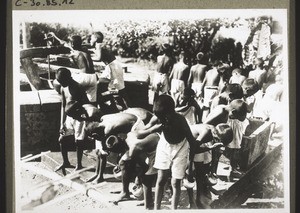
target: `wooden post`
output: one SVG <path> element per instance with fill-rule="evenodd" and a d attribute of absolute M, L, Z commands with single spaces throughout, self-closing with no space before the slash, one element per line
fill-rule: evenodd
<path fill-rule="evenodd" d="M 254 166 L 239 180 L 234 184 L 216 200 L 211 204 L 212 208 L 220 209 L 225 208 L 237 208 L 247 200 L 255 190 L 257 185 L 262 181 L 274 173 L 279 164 L 278 162 L 280 158 L 282 148 L 282 144 L 281 144 L 269 153 L 263 158 Z"/>

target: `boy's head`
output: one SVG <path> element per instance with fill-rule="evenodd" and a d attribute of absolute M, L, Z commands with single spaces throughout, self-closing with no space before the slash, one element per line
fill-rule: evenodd
<path fill-rule="evenodd" d="M 171 52 L 171 48 L 170 44 L 166 43 L 162 44 L 161 48 L 162 46 L 162 52 L 165 53 L 170 53 Z"/>
<path fill-rule="evenodd" d="M 235 68 L 232 72 L 232 74 L 241 75 L 242 74 L 242 70 L 238 68 Z"/>
<path fill-rule="evenodd" d="M 91 39 L 90 43 L 93 47 L 95 43 L 102 43 L 104 38 L 103 34 L 102 33 L 98 31 L 99 32 L 96 32 L 91 35 Z"/>
<path fill-rule="evenodd" d="M 236 99 L 236 100 L 231 101 L 229 105 L 230 107 L 229 118 L 232 119 L 237 119 L 241 121 L 244 121 L 246 117 L 247 113 L 247 103 L 240 99 Z"/>
<path fill-rule="evenodd" d="M 77 35 L 75 35 L 71 37 L 71 45 L 73 49 L 77 50 L 81 49 L 82 41 L 82 40 L 81 36 Z"/>
<path fill-rule="evenodd" d="M 56 77 L 57 81 L 64 87 L 68 86 L 70 82 L 72 79 L 70 70 L 69 70 L 65 68 L 60 68 L 57 70 Z"/>
<path fill-rule="evenodd" d="M 201 61 L 204 55 L 204 53 L 203 52 L 199 52 L 196 56 L 197 61 Z"/>
<path fill-rule="evenodd" d="M 247 78 L 244 82 L 243 80 L 242 86 L 244 95 L 244 97 L 248 97 L 253 95 L 259 90 L 259 86 L 256 80 L 251 78 Z"/>
<path fill-rule="evenodd" d="M 91 136 L 93 139 L 102 141 L 102 140 L 106 139 L 103 137 L 105 136 L 104 129 L 105 127 L 98 122 L 88 122 L 85 128 L 85 130 L 88 136 Z"/>
<path fill-rule="evenodd" d="M 165 118 L 166 115 L 175 112 L 175 103 L 172 97 L 168 95 L 160 95 L 154 103 L 153 108 L 153 113 L 160 119 Z"/>
<path fill-rule="evenodd" d="M 221 92 L 223 94 L 228 95 L 229 101 L 237 99 L 241 99 L 243 96 L 243 90 L 240 84 L 228 84 L 226 85 L 225 85 Z"/>
<path fill-rule="evenodd" d="M 223 143 L 224 146 L 226 146 L 230 143 L 232 142 L 233 138 L 233 131 L 231 127 L 228 124 L 222 123 L 216 126 L 214 131 L 212 131 L 213 136 L 215 141 Z"/>
<path fill-rule="evenodd" d="M 219 73 L 225 73 L 225 72 L 230 70 L 230 68 L 231 68 L 229 64 L 223 63 L 222 63 L 217 67 L 219 68 L 217 68 Z"/>
<path fill-rule="evenodd" d="M 122 153 L 128 149 L 128 148 L 124 139 L 118 136 L 112 135 L 111 135 L 106 139 L 105 143 L 105 147 L 106 145 L 107 150 L 117 153 Z"/>

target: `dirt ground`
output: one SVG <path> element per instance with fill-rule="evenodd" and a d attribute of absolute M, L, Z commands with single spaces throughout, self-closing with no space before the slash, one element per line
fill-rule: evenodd
<path fill-rule="evenodd" d="M 121 202 L 117 205 L 104 201 L 99 201 L 87 196 L 86 194 L 80 193 L 74 196 L 61 200 L 60 198 L 73 194 L 75 190 L 67 186 L 59 185 L 57 192 L 53 200 L 50 201 L 42 206 L 40 206 L 35 209 L 31 210 L 31 212 L 96 212 L 100 210 L 100 209 L 111 212 L 117 211 L 118 212 L 123 211 L 127 212 L 138 211 L 144 211 L 143 201 L 134 199 L 132 200 Z M 20 187 L 21 194 L 20 205 L 26 203 L 27 199 L 27 193 L 30 197 L 35 193 L 36 186 L 49 181 L 49 179 L 43 176 L 29 170 L 21 169 L 21 182 Z M 113 200 L 117 198 L 118 194 L 113 194 L 110 192 L 120 191 L 121 187 L 121 182 L 109 182 L 107 179 L 107 182 L 101 183 L 94 186 L 98 191 L 102 193 L 109 199 Z M 188 209 L 188 198 L 185 190 L 183 190 L 180 202 L 179 209 Z M 168 190 L 165 194 L 162 204 L 162 209 L 170 209 L 170 193 Z M 40 162 L 30 162 L 29 164 L 33 165 L 39 168 L 50 170 L 44 163 Z M 130 184 L 130 189 L 132 188 L 133 184 Z M 78 181 L 83 185 L 82 181 Z M 94 187 L 90 185 L 86 185 L 92 187 Z M 131 195 L 132 199 L 134 197 Z"/>

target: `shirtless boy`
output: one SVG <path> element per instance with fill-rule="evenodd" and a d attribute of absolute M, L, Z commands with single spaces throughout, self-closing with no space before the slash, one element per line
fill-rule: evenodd
<path fill-rule="evenodd" d="M 95 73 L 93 62 L 89 53 L 83 51 L 82 46 L 82 40 L 80 36 L 76 35 L 75 35 L 71 37 L 71 45 L 73 49 L 73 51 L 71 51 L 71 57 L 73 60 L 76 66 L 80 69 L 82 73 L 86 73 L 90 74 Z"/>
<path fill-rule="evenodd" d="M 88 98 L 85 89 L 77 82 L 71 77 L 71 73 L 68 69 L 64 68 L 59 68 L 57 72 L 56 77 L 57 81 L 62 85 L 60 93 L 62 98 L 61 117 L 61 121 L 60 132 L 61 136 L 59 140 L 60 142 L 63 159 L 63 164 L 56 169 L 56 171 L 63 169 L 63 173 L 66 168 L 71 167 L 67 156 L 67 152 L 64 141 L 68 138 L 70 131 L 74 133 L 76 145 L 77 153 L 77 161 L 76 170 L 82 168 L 81 159 L 82 161 L 83 148 L 83 144 L 85 137 L 85 133 L 84 129 L 86 124 L 84 118 L 82 115 L 85 111 L 84 106 L 91 103 Z M 88 118 L 88 115 L 84 116 Z"/>
<path fill-rule="evenodd" d="M 240 84 L 227 84 L 222 90 L 220 94 L 213 99 L 212 102 L 210 110 L 211 111 L 218 105 L 222 104 L 225 105 L 229 104 L 232 100 L 238 99 L 242 99 L 243 97 L 243 90 Z"/>
<path fill-rule="evenodd" d="M 210 124 L 215 126 L 219 124 L 220 123 L 227 123 L 228 119 L 228 118 L 233 119 L 237 119 L 243 122 L 246 118 L 247 112 L 247 103 L 240 99 L 237 99 L 232 101 L 227 105 L 219 105 L 214 108 L 207 117 L 204 121 L 203 123 Z"/>
<path fill-rule="evenodd" d="M 181 52 L 179 55 L 179 61 L 175 64 L 174 65 L 171 73 L 169 77 L 171 82 L 171 90 L 170 90 L 172 98 L 174 99 L 176 105 L 180 96 L 181 94 L 182 96 L 183 92 L 187 85 L 187 82 L 189 74 L 189 69 L 188 65 L 184 63 L 184 52 Z"/>
<path fill-rule="evenodd" d="M 190 148 L 190 158 L 193 159 L 193 148 L 195 143 L 196 143 L 189 126 L 183 116 L 175 112 L 175 104 L 171 96 L 167 95 L 160 95 L 154 103 L 153 110 L 155 115 L 145 127 L 144 129 L 137 132 L 137 138 L 143 138 L 144 136 L 154 132 L 162 131 L 157 147 L 154 168 L 158 168 L 158 175 L 155 190 L 155 209 L 161 209 L 161 203 L 164 191 L 164 187 L 168 179 L 170 170 L 171 168 L 172 178 L 171 183 L 173 191 L 172 200 L 172 209 L 176 209 L 178 205 L 181 191 L 181 181 L 185 175 L 189 152 L 189 146 Z"/>
<path fill-rule="evenodd" d="M 202 110 L 198 104 L 195 99 L 195 91 L 188 87 L 186 89 L 185 87 L 183 94 L 180 98 L 179 102 L 176 108 L 175 107 L 176 112 L 177 112 L 185 117 L 189 125 L 192 125 L 197 123 L 201 123 L 202 114 Z"/>
<path fill-rule="evenodd" d="M 173 66 L 175 62 L 175 60 L 172 55 L 171 46 L 168 44 L 164 44 L 162 45 L 163 55 L 159 55 L 157 58 L 157 70 L 154 75 L 152 85 L 152 89 L 154 92 L 154 98 L 153 102 L 155 101 L 160 94 L 165 94 L 169 93 L 170 87 L 169 76 L 173 68 Z"/>
<path fill-rule="evenodd" d="M 223 64 L 224 63 L 218 61 L 214 63 L 214 67 L 212 69 L 208 70 L 203 81 L 203 83 L 201 89 L 204 93 L 203 96 L 203 111 L 204 109 L 202 121 L 205 119 L 209 112 L 209 111 L 211 104 L 212 99 L 219 93 L 219 87 L 220 79 L 219 66 L 220 68 Z"/>
<path fill-rule="evenodd" d="M 192 66 L 190 70 L 190 73 L 188 81 L 188 86 L 194 90 L 196 95 L 195 97 L 198 102 L 200 101 L 202 93 L 201 88 L 202 90 L 202 83 L 205 77 L 205 74 L 208 69 L 208 66 L 203 63 L 202 60 L 204 58 L 204 54 L 201 52 L 199 52 L 196 57 L 197 61 L 197 64 Z"/>
<path fill-rule="evenodd" d="M 90 54 L 82 49 L 82 40 L 80 36 L 79 35 L 75 35 L 71 37 L 71 45 L 67 43 L 67 42 L 60 39 L 52 32 L 50 32 L 49 34 L 48 32 L 48 37 L 55 39 L 62 45 L 66 46 L 67 47 L 71 50 L 71 54 L 67 56 L 71 58 L 81 73 L 87 73 L 92 74 L 90 73 L 95 73 L 94 68 L 94 67 Z"/>
<path fill-rule="evenodd" d="M 91 35 L 91 40 L 90 42 L 93 47 L 95 47 L 94 53 L 95 51 L 95 53 L 92 59 L 95 61 L 100 61 L 104 62 L 106 66 L 106 69 L 99 78 L 104 78 L 109 80 L 108 89 L 109 90 L 117 90 L 120 97 L 121 97 L 120 102 L 121 107 L 122 106 L 123 110 L 126 109 L 131 106 L 130 101 L 126 92 L 124 78 L 124 74 L 123 69 L 120 63 L 116 58 L 114 54 L 109 50 L 103 47 L 103 41 L 104 37 L 102 33 L 100 32 L 96 32 Z"/>
<path fill-rule="evenodd" d="M 156 133 L 148 135 L 141 139 L 137 139 L 135 131 L 145 126 L 144 123 L 148 121 L 148 115 L 151 114 L 149 111 L 138 108 L 132 108 L 124 112 L 106 115 L 102 117 L 100 122 L 89 123 L 86 128 L 87 131 L 96 141 L 97 156 L 98 154 L 97 165 L 95 175 L 86 181 L 92 181 L 96 183 L 100 183 L 104 180 L 103 175 L 106 164 L 106 158 L 110 151 L 121 154 L 122 156 L 119 163 L 121 168 L 122 176 L 122 191 L 118 198 L 114 201 L 117 202 L 130 199 L 129 184 L 133 177 L 135 166 L 137 164 L 141 166 L 142 170 L 140 177 L 145 187 L 145 198 L 147 198 L 146 208 L 150 208 L 152 204 L 152 196 L 149 197 L 153 176 L 157 172 L 153 169 L 153 165 L 156 147 L 159 138 Z M 150 162 L 146 165 L 145 160 L 148 156 Z"/>
<path fill-rule="evenodd" d="M 205 209 L 210 208 L 211 199 L 211 195 L 208 184 L 206 178 L 207 175 L 216 171 L 214 171 L 215 164 L 214 166 L 215 158 L 212 162 L 212 156 L 210 150 L 213 152 L 213 156 L 218 158 L 218 156 L 215 156 L 215 152 L 222 146 L 226 146 L 232 141 L 233 137 L 233 133 L 231 128 L 227 124 L 221 123 L 215 127 L 211 125 L 205 124 L 197 124 L 191 126 L 191 130 L 193 134 L 197 141 L 197 145 L 195 149 L 195 156 L 193 160 L 193 164 L 190 164 L 188 171 L 191 172 L 194 164 L 194 172 L 196 180 L 197 191 L 196 198 L 196 206 L 194 206 L 193 189 L 191 188 L 187 188 L 191 208 L 196 207 L 200 209 Z"/>

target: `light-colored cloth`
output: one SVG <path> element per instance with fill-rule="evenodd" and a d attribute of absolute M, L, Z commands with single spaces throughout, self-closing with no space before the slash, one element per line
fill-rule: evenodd
<path fill-rule="evenodd" d="M 109 90 L 121 90 L 125 88 L 124 77 L 124 72 L 122 67 L 120 63 L 116 60 L 114 60 L 106 66 L 101 76 L 101 78 L 106 78 L 110 80 L 108 87 Z"/>
<path fill-rule="evenodd" d="M 172 79 L 171 82 L 171 92 L 174 93 L 183 93 L 183 92 L 185 88 L 185 86 L 184 81 L 177 79 Z"/>
<path fill-rule="evenodd" d="M 84 121 L 79 121 L 72 118 L 73 117 L 66 116 L 65 125 L 66 129 L 65 134 L 65 136 L 72 135 L 74 135 L 76 141 L 77 140 L 83 140 L 85 137 L 85 130 L 86 122 Z"/>
<path fill-rule="evenodd" d="M 202 85 L 202 83 L 198 82 L 194 82 L 196 83 L 192 83 L 191 88 L 192 89 L 193 89 L 197 98 L 199 98 L 202 94 L 202 89 L 201 91 Z"/>
<path fill-rule="evenodd" d="M 231 119 L 229 118 L 227 122 L 228 125 L 232 128 L 233 132 L 233 139 L 231 143 L 229 143 L 227 147 L 233 149 L 240 149 L 241 147 L 242 139 L 246 129 L 249 124 L 248 118 L 243 121 L 239 121 L 238 119 Z"/>
<path fill-rule="evenodd" d="M 167 93 L 169 90 L 169 84 L 168 75 L 166 74 L 161 73 L 157 72 L 155 72 L 153 77 L 152 88 L 153 91 L 158 92 Z"/>
<path fill-rule="evenodd" d="M 172 176 L 174 178 L 179 179 L 183 179 L 185 175 L 185 171 L 187 167 L 188 152 L 189 146 L 187 140 L 185 139 L 181 142 L 177 144 L 171 144 L 167 142 L 165 138 L 163 132 L 160 137 L 160 139 L 157 146 L 156 153 L 154 168 L 162 170 L 166 170 L 171 168 Z"/>
<path fill-rule="evenodd" d="M 78 73 L 72 73 L 72 78 L 81 85 L 83 86 L 86 91 L 87 96 L 90 102 L 96 102 L 97 100 L 97 84 L 98 78 L 96 74 Z"/>
<path fill-rule="evenodd" d="M 195 154 L 194 158 L 194 162 L 203 162 L 205 164 L 210 163 L 212 159 L 212 156 L 210 151 L 206 151 L 206 152 Z"/>
<path fill-rule="evenodd" d="M 219 87 L 217 86 L 205 86 L 204 89 L 204 94 L 203 105 L 209 108 L 210 108 L 211 104 L 213 98 L 217 96 L 219 92 Z"/>
<path fill-rule="evenodd" d="M 177 112 L 180 114 L 184 116 L 187 121 L 187 122 L 189 125 L 193 125 L 196 124 L 196 120 L 195 116 L 196 110 L 194 106 L 189 107 L 186 111 L 182 112 Z"/>

